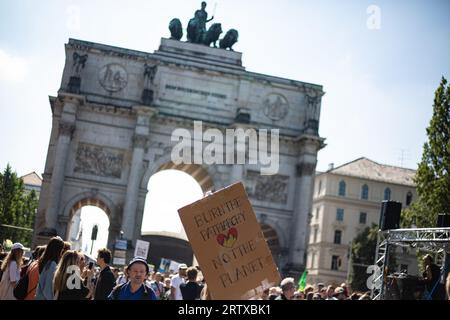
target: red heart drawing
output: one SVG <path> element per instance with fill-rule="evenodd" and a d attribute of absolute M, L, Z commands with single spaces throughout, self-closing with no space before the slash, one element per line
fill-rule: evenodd
<path fill-rule="evenodd" d="M 237 240 L 238 232 L 236 228 L 230 228 L 228 231 L 227 235 L 223 234 L 222 233 L 217 235 L 217 242 L 224 247 L 228 248 L 232 248 L 235 243 Z"/>

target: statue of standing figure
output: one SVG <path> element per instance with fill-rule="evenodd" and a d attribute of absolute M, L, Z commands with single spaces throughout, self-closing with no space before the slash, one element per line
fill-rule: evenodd
<path fill-rule="evenodd" d="M 189 21 L 187 29 L 187 37 L 189 42 L 196 43 L 203 43 L 206 32 L 206 23 L 211 21 L 214 19 L 214 15 L 208 20 L 208 14 L 205 9 L 207 4 L 203 1 L 201 4 L 201 9 L 196 11 L 193 18 Z"/>

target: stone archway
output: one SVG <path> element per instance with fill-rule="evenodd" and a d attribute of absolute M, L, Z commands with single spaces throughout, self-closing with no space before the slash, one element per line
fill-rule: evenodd
<path fill-rule="evenodd" d="M 175 164 L 171 161 L 158 165 L 158 168 L 155 164 L 144 177 L 148 184 L 148 191 L 144 207 L 142 231 L 140 237 L 150 242 L 152 249 L 148 257 L 149 261 L 158 265 L 162 258 L 169 259 L 189 264 L 192 264 L 193 258 L 193 252 L 177 214 L 176 210 L 181 207 L 201 198 L 205 193 L 214 189 L 214 182 L 208 171 L 202 166 L 195 164 Z M 186 190 L 187 195 L 185 194 L 175 199 L 169 203 L 164 201 L 165 195 L 174 192 L 172 188 L 168 189 L 163 181 L 150 179 L 154 177 L 160 180 L 163 176 L 174 183 L 178 182 L 183 186 L 191 186 L 190 190 Z M 172 172 L 162 175 L 167 170 L 174 170 L 179 171 L 182 175 Z M 160 188 L 157 190 L 155 182 L 159 181 Z M 179 185 L 173 188 L 179 190 L 174 195 L 180 193 Z M 176 232 L 178 224 L 180 225 L 180 232 Z M 177 203 L 177 208 L 170 208 L 175 203 Z M 186 197 L 191 199 L 185 203 L 183 199 L 188 200 Z M 159 222 L 154 219 L 157 214 Z M 160 195 L 155 198 L 155 192 Z M 193 184 L 197 184 L 196 188 Z"/>
<path fill-rule="evenodd" d="M 82 221 L 83 221 L 81 217 L 82 213 L 82 209 L 89 207 L 95 207 L 101 210 L 106 216 L 108 220 L 108 224 L 106 227 L 109 236 L 109 232 L 111 211 L 107 205 L 101 200 L 97 198 L 86 198 L 79 201 L 74 205 L 70 211 L 67 226 L 66 233 L 66 240 L 72 242 L 72 249 L 82 249 L 82 239 L 78 239 L 78 241 L 74 241 L 73 236 L 74 235 L 73 228 L 76 228 L 78 232 L 82 231 L 87 232 L 93 230 L 81 225 Z M 97 233 L 104 233 L 105 226 L 101 225 L 98 225 L 99 230 L 101 231 Z M 97 237 L 98 240 L 98 234 Z"/>
<path fill-rule="evenodd" d="M 244 183 L 255 212 L 264 212 L 282 242 L 281 247 L 289 251 L 286 262 L 289 269 L 299 273 L 303 268 L 306 246 L 307 218 L 311 208 L 314 176 L 317 153 L 324 145 L 324 139 L 319 136 L 317 126 L 323 89 L 320 85 L 249 72 L 242 65 L 242 54 L 163 38 L 160 47 L 153 54 L 73 39 L 65 45 L 66 62 L 57 96 L 49 98 L 52 115 L 52 126 L 34 232 L 34 245 L 55 235 L 66 236 L 71 211 L 78 201 L 100 199 L 108 208 L 111 222 L 108 245 L 111 250 L 121 230 L 128 243 L 128 259 L 133 253 L 136 240 L 141 237 L 141 226 L 148 181 L 153 174 L 164 169 L 176 169 L 189 173 L 200 183 L 203 191 L 217 190 L 237 181 Z M 245 160 L 243 164 L 225 162 L 209 165 L 174 165 L 169 157 L 176 141 L 171 137 L 175 129 L 181 129 L 193 136 L 193 155 L 198 155 L 206 149 L 195 145 L 212 142 L 202 134 L 195 135 L 195 121 L 201 121 L 205 127 L 225 136 L 227 129 L 278 130 L 279 145 L 277 173 L 269 177 L 261 174 L 261 168 L 267 165 L 259 157 Z M 114 71 L 114 79 L 105 75 Z M 149 67 L 153 70 L 151 78 L 147 72 Z"/>
<path fill-rule="evenodd" d="M 193 177 L 198 183 L 202 189 L 204 193 L 210 191 L 214 189 L 214 183 L 212 179 L 207 170 L 203 167 L 199 165 L 195 164 L 179 164 L 177 165 L 172 162 L 169 162 L 159 167 L 158 171 L 168 170 L 172 169 L 181 171 L 186 173 Z"/>
<path fill-rule="evenodd" d="M 280 242 L 277 233 L 275 229 L 268 225 L 263 223 L 262 225 L 261 223 L 261 229 L 263 233 L 267 243 L 271 251 L 273 256 L 276 257 L 280 254 L 281 250 Z"/>
<path fill-rule="evenodd" d="M 199 183 L 204 193 L 208 191 L 215 191 L 223 186 L 217 177 L 219 174 L 217 166 L 213 165 L 207 167 L 196 164 L 176 164 L 172 162 L 170 152 L 166 152 L 163 156 L 156 156 L 153 162 L 146 168 L 144 173 L 140 182 L 140 189 L 146 189 L 151 176 L 160 171 L 164 170 L 173 169 L 188 173 L 190 175 Z M 166 151 L 171 148 L 167 146 L 161 149 Z"/>
<path fill-rule="evenodd" d="M 105 195 L 95 190 L 93 191 L 84 192 L 74 195 L 67 203 L 63 210 L 63 214 L 59 219 L 59 229 L 58 234 L 64 239 L 69 240 L 70 230 L 74 215 L 82 208 L 88 206 L 93 206 L 99 208 L 105 213 L 109 220 L 108 235 L 107 247 L 111 248 L 116 238 L 118 237 L 120 229 L 120 217 L 118 214 L 118 209 L 112 200 Z"/>

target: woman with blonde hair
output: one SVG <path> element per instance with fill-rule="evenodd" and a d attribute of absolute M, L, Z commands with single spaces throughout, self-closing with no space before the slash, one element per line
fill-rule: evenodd
<path fill-rule="evenodd" d="M 10 252 L 3 262 L 1 266 L 2 276 L 0 283 L 0 300 L 16 300 L 13 293 L 14 288 L 20 279 L 20 275 L 21 267 L 23 262 L 22 257 L 23 257 L 24 249 L 23 245 L 19 243 L 14 243 Z"/>
<path fill-rule="evenodd" d="M 80 275 L 80 267 L 85 264 L 80 253 L 72 250 L 68 250 L 63 255 L 57 267 L 53 281 L 54 295 L 55 300 L 83 300 L 89 295 L 89 289 L 84 286 L 83 281 Z"/>

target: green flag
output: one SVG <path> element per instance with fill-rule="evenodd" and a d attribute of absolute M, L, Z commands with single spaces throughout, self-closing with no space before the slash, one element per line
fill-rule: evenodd
<path fill-rule="evenodd" d="M 304 290 L 306 286 L 306 281 L 308 272 L 309 271 L 305 270 L 300 278 L 298 282 L 298 289 L 299 291 L 303 291 Z"/>

